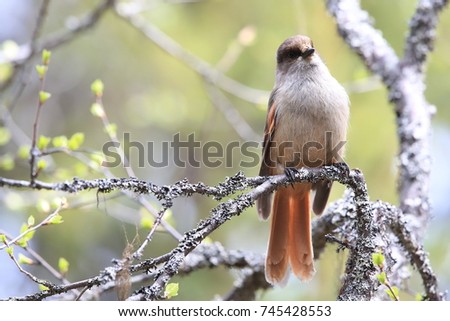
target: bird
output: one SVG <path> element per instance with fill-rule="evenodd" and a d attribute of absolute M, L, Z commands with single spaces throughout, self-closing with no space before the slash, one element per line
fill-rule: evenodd
<path fill-rule="evenodd" d="M 349 118 L 349 98 L 343 86 L 334 78 L 314 47 L 312 40 L 305 35 L 295 35 L 287 39 L 279 46 L 276 56 L 277 65 L 274 86 L 269 99 L 263 140 L 262 159 L 259 176 L 268 176 L 289 173 L 293 170 L 304 167 L 313 168 L 343 162 Z M 325 180 L 314 183 L 304 182 L 280 187 L 273 193 L 264 193 L 256 200 L 259 218 L 266 221 L 272 213 L 265 268 L 266 281 L 274 285 L 285 286 L 291 270 L 296 277 L 303 281 L 309 281 L 315 273 L 311 231 L 311 205 L 310 194 L 314 193 L 312 200 L 312 208 L 315 214 L 320 215 L 325 209 L 332 185 L 332 181 Z"/>

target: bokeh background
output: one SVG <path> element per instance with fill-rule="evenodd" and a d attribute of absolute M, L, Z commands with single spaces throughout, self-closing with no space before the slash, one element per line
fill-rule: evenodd
<path fill-rule="evenodd" d="M 100 120 L 89 112 L 94 99 L 89 86 L 97 77 L 105 83 L 104 106 L 110 121 L 116 124 L 119 138 L 128 132 L 132 141 L 153 142 L 154 159 L 160 159 L 162 142 L 171 142 L 177 132 L 186 140 L 191 133 L 201 144 L 214 140 L 224 146 L 231 142 L 258 141 L 262 135 L 266 113 L 267 96 L 262 95 L 254 103 L 223 93 L 251 130 L 247 136 L 239 135 L 208 94 L 209 87 L 200 76 L 184 63 L 168 54 L 112 12 L 108 12 L 94 28 L 81 34 L 72 42 L 53 50 L 45 90 L 53 95 L 43 109 L 39 133 L 49 137 L 83 132 L 86 138 L 84 148 L 98 151 L 109 139 Z M 393 107 L 387 102 L 387 91 L 365 68 L 337 34 L 333 19 L 327 14 L 324 1 L 300 0 L 213 0 L 183 1 L 135 1 L 146 8 L 139 17 L 161 29 L 188 51 L 242 84 L 267 92 L 272 89 L 274 78 L 276 49 L 285 38 L 297 33 L 309 35 L 334 76 L 347 88 L 351 101 L 351 115 L 346 162 L 364 172 L 372 200 L 381 199 L 397 205 L 396 182 L 397 137 Z M 55 197 L 66 196 L 70 208 L 62 212 L 64 224 L 40 229 L 29 245 L 55 266 L 61 256 L 71 262 L 67 278 L 72 281 L 95 275 L 115 258 L 120 258 L 126 243 L 138 233 L 144 238 L 147 230 L 140 227 L 141 217 L 147 215 L 137 202 L 119 194 L 97 198 L 96 192 L 83 192 L 76 195 L 65 195 L 54 192 L 33 192 L 1 188 L 0 193 L 0 229 L 17 236 L 21 225 L 31 214 L 39 221 L 46 217 Z M 448 247 L 450 222 L 450 171 L 448 166 L 450 135 L 449 82 L 450 58 L 450 12 L 447 8 L 440 18 L 435 49 L 430 56 L 426 76 L 426 97 L 438 108 L 433 123 L 432 147 L 433 165 L 431 192 L 433 211 L 424 242 L 442 289 L 450 289 L 450 252 Z M 286 287 L 259 293 L 258 298 L 264 300 L 334 300 L 339 286 L 339 276 L 345 264 L 345 256 L 329 245 L 326 253 L 317 264 L 317 275 L 310 283 L 301 283 L 292 277 Z M 137 177 L 161 184 L 170 184 L 183 178 L 214 185 L 241 170 L 248 176 L 258 175 L 259 165 L 245 169 L 240 166 L 241 153 L 233 153 L 231 167 L 178 167 L 172 164 L 165 168 L 139 167 L 137 154 L 133 150 L 129 160 Z M 362 0 L 361 4 L 374 19 L 374 23 L 398 54 L 402 53 L 409 20 L 417 1 Z M 265 252 L 269 224 L 260 222 L 253 207 L 229 222 L 211 235 L 211 240 L 222 242 L 227 248 Z M 0 43 L 10 39 L 20 46 L 29 41 L 41 1 L 3 0 L 0 4 Z M 234 271 L 219 268 L 214 270 L 200 270 L 186 277 L 177 277 L 173 280 L 180 283 L 179 300 L 208 300 L 228 292 L 236 275 Z M 218 202 L 204 197 L 196 196 L 175 201 L 170 221 L 181 233 L 193 228 Z M 98 1 L 52 1 L 42 33 L 43 37 L 68 27 L 78 17 L 93 7 Z M 49 166 L 40 178 L 47 181 L 61 181 L 72 177 L 95 178 L 103 176 L 67 154 L 48 158 Z M 0 251 L 0 298 L 37 292 L 37 287 L 18 271 L 5 252 Z M 27 136 L 31 135 L 39 85 L 37 74 L 31 71 L 25 90 L 11 112 L 12 118 Z M 30 175 L 27 162 L 14 156 L 21 144 L 27 142 L 13 133 L 14 138 L 0 147 L 1 157 L 14 157 L 14 168 L 1 168 L 0 176 L 13 178 L 26 178 Z M 177 244 L 167 233 L 159 231 L 144 255 L 155 256 L 165 253 Z M 417 275 L 413 272 L 408 293 L 401 293 L 402 299 L 411 299 L 422 290 Z M 1 107 L 7 103 L 11 93 L 7 90 L 0 92 Z M 31 267 L 30 271 L 43 278 L 50 277 L 43 269 Z M 342 196 L 343 188 L 335 184 L 332 199 Z M 123 168 L 113 168 L 116 176 L 127 176 Z M 112 291 L 101 299 L 115 299 Z M 7 73 L 3 72 L 1 82 L 8 78 Z"/>

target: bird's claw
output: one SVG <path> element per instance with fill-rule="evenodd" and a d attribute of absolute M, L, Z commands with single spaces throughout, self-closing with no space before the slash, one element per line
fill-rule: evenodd
<path fill-rule="evenodd" d="M 299 172 L 298 171 L 296 168 L 289 167 L 286 167 L 284 170 L 284 172 L 288 179 L 288 181 L 292 187 L 293 188 L 294 188 L 295 178 L 295 174 Z"/>

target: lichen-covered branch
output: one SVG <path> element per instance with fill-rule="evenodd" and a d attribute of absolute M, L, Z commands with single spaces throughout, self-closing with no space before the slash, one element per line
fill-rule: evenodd
<path fill-rule="evenodd" d="M 338 31 L 350 48 L 357 53 L 368 68 L 376 75 L 380 76 L 389 91 L 390 100 L 395 104 L 400 145 L 399 158 L 399 184 L 400 206 L 403 213 L 415 215 L 421 222 L 420 226 L 425 226 L 426 221 L 430 214 L 429 197 L 429 177 L 431 166 L 429 146 L 429 138 L 431 131 L 431 117 L 435 109 L 427 102 L 424 95 L 423 68 L 427 56 L 433 48 L 438 15 L 448 2 L 447 0 L 419 0 L 416 11 L 411 20 L 409 32 L 406 42 L 404 57 L 400 59 L 391 47 L 383 37 L 381 32 L 372 26 L 368 13 L 361 8 L 358 0 L 327 0 L 327 8 L 336 20 Z"/>
<path fill-rule="evenodd" d="M 242 269 L 241 277 L 224 299 L 253 299 L 257 289 L 268 288 L 268 284 L 262 281 L 264 260 L 262 255 L 226 250 L 221 246 L 200 244 L 209 234 L 252 205 L 259 195 L 272 191 L 281 185 L 290 184 L 289 179 L 284 175 L 248 178 L 240 172 L 216 186 L 207 186 L 202 183 L 193 184 L 184 179 L 172 185 L 159 185 L 133 178 L 123 178 L 87 180 L 75 179 L 71 182 L 49 183 L 38 181 L 33 185 L 26 181 L 15 180 L 0 178 L 0 186 L 14 188 L 45 189 L 73 193 L 85 190 L 95 190 L 101 194 L 118 190 L 127 191 L 141 195 L 155 195 L 166 208 L 171 207 L 176 198 L 199 194 L 213 197 L 218 200 L 244 190 L 252 189 L 218 205 L 207 219 L 200 221 L 196 228 L 185 233 L 178 245 L 171 251 L 159 257 L 135 263 L 131 261 L 127 265 L 128 273 L 136 275 L 146 271 L 155 281 L 149 285 L 144 286 L 130 297 L 131 300 L 149 300 L 162 299 L 165 287 L 175 274 L 186 274 L 195 270 L 223 265 L 232 268 Z M 391 216 L 384 215 L 387 206 L 369 202 L 366 185 L 362 174 L 357 170 L 349 171 L 345 164 L 336 165 L 313 169 L 301 169 L 295 173 L 292 179 L 297 182 L 304 181 L 313 182 L 323 179 L 337 181 L 348 186 L 350 190 L 345 194 L 344 198 L 330 205 L 326 213 L 313 222 L 312 231 L 316 260 L 326 245 L 325 235 L 332 234 L 345 238 L 350 252 L 339 297 L 340 300 L 370 300 L 374 295 L 377 285 L 374 275 L 376 271 L 372 263 L 372 255 L 378 248 L 389 257 L 392 246 L 391 241 L 379 242 L 386 237 L 387 222 L 391 223 L 395 221 Z M 10 300 L 41 300 L 48 297 L 66 293 L 74 289 L 96 289 L 100 292 L 110 287 L 111 282 L 115 282 L 119 272 L 125 266 L 117 259 L 113 265 L 104 269 L 98 276 L 64 285 L 51 285 L 49 290 Z M 438 299 L 432 294 L 437 292 L 436 278 L 427 264 L 426 253 L 415 250 L 418 245 L 412 241 L 408 228 L 404 227 L 402 233 L 405 247 L 423 277 L 428 299 Z M 427 268 L 422 272 L 422 266 Z"/>
<path fill-rule="evenodd" d="M 407 220 L 400 210 L 388 204 L 384 204 L 384 211 L 380 214 L 385 216 L 388 222 L 390 228 L 395 236 L 397 237 L 400 244 L 406 251 L 407 255 L 411 259 L 411 264 L 416 268 L 422 279 L 422 280 L 426 295 L 423 299 L 435 301 L 440 301 L 445 299 L 444 293 L 439 292 L 437 278 L 433 271 L 430 261 L 428 257 L 428 253 L 424 250 L 423 245 L 419 242 L 417 237 L 412 233 Z"/>
<path fill-rule="evenodd" d="M 427 221 L 430 217 L 429 188 L 431 165 L 430 149 L 431 119 L 436 107 L 430 105 L 425 98 L 424 67 L 427 58 L 433 47 L 439 15 L 448 2 L 447 0 L 419 0 L 409 25 L 409 31 L 405 41 L 405 49 L 403 57 L 398 57 L 392 48 L 383 37 L 381 32 L 373 27 L 368 13 L 361 8 L 358 0 L 327 0 L 327 8 L 336 21 L 338 32 L 353 51 L 359 55 L 369 70 L 380 77 L 389 91 L 389 99 L 395 106 L 395 112 L 397 119 L 397 129 L 399 140 L 399 167 L 398 190 L 400 202 L 400 212 L 416 223 L 407 225 L 405 219 L 393 226 L 393 230 L 406 250 L 422 276 L 428 299 L 439 300 L 443 297 L 437 290 L 437 282 L 419 240 L 423 237 Z M 405 264 L 400 257 L 397 261 L 395 274 L 404 279 L 406 274 L 398 273 Z M 388 237 L 384 239 L 390 242 Z"/>

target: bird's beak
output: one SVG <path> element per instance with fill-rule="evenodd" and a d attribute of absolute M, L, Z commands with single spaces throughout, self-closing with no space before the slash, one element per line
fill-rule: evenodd
<path fill-rule="evenodd" d="M 301 55 L 303 59 L 305 59 L 310 56 L 315 52 L 315 49 L 313 48 L 308 48 L 301 54 L 303 55 Z"/>

